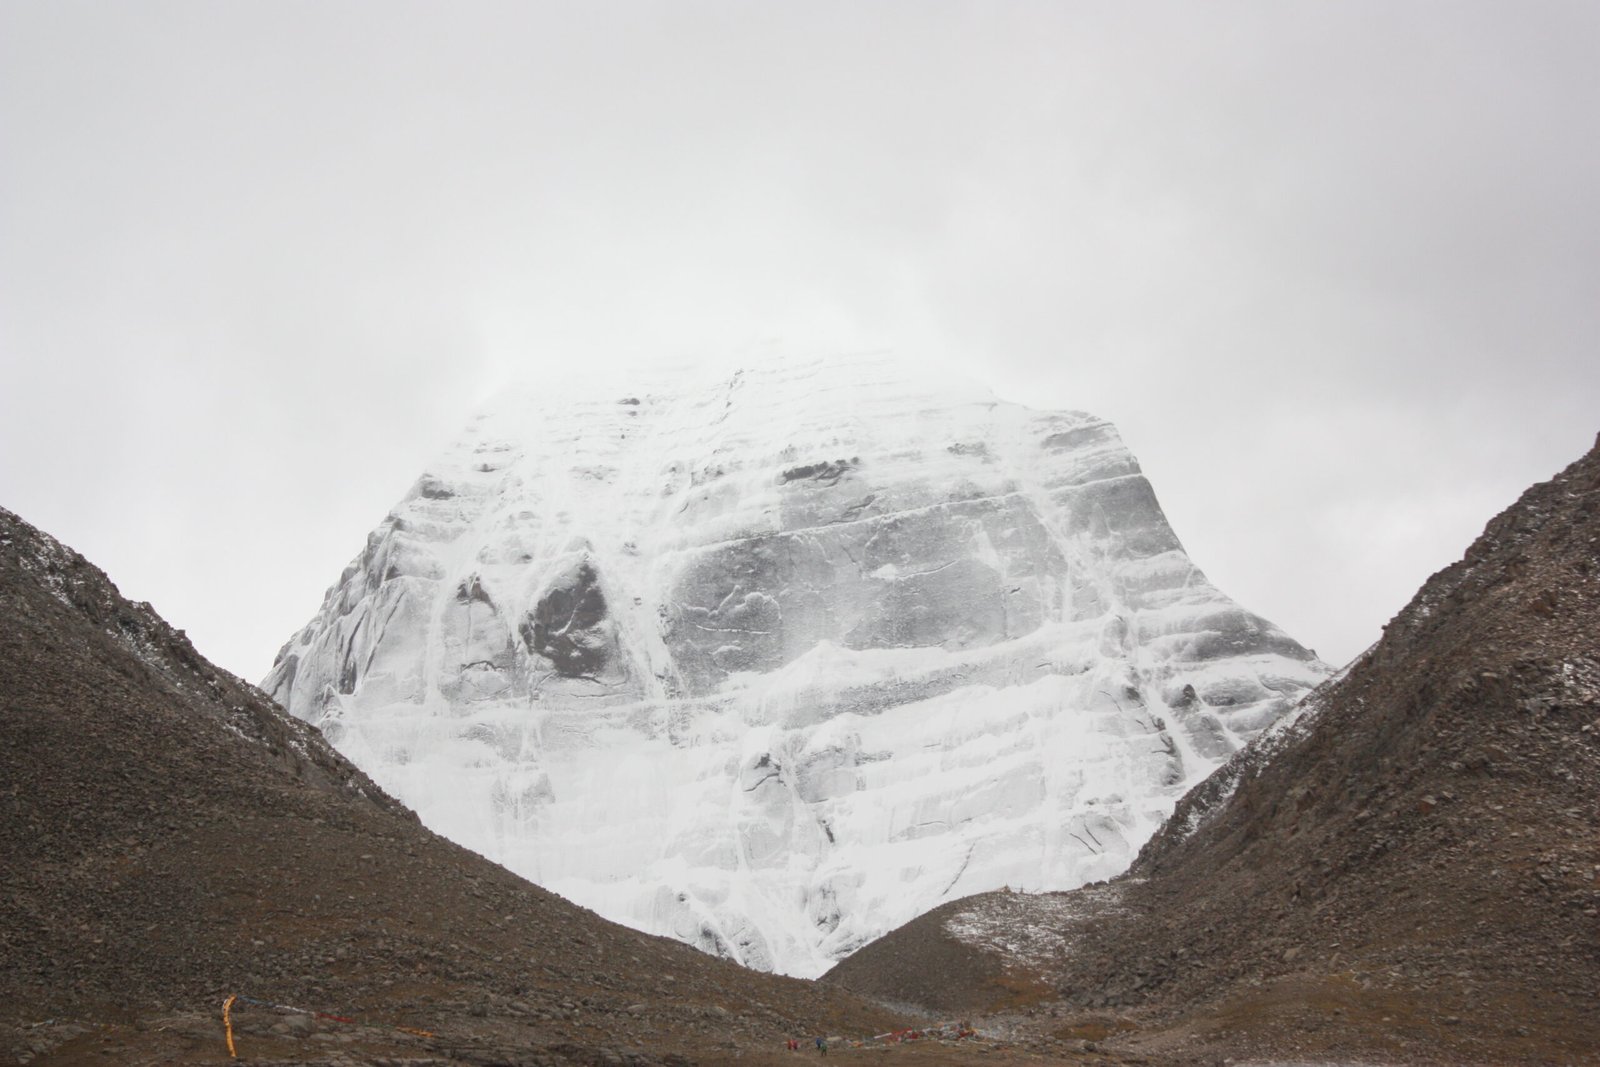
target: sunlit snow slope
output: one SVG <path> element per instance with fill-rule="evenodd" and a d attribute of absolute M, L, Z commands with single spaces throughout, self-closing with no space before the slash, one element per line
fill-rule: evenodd
<path fill-rule="evenodd" d="M 1081 412 L 1033 412 L 966 383 L 940 384 L 883 359 L 780 362 L 722 376 L 664 375 L 625 394 L 585 399 L 527 391 L 501 397 L 425 475 L 374 532 L 310 624 L 285 646 L 263 687 L 444 834 L 610 918 L 769 969 L 813 976 L 856 947 L 946 899 L 995 888 L 1064 889 L 1121 872 L 1181 794 L 1325 676 L 1327 668 L 1276 627 L 1224 598 L 1186 557 L 1137 464 L 1108 423 Z"/>

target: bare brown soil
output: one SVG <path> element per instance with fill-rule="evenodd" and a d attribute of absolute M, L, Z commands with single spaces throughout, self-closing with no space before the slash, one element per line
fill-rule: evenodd
<path fill-rule="evenodd" d="M 709 1061 L 815 1034 L 877 1033 L 897 1024 L 899 1016 L 844 991 L 747 971 L 677 944 L 613 925 L 432 834 L 331 749 L 315 730 L 285 716 L 258 691 L 210 665 L 147 605 L 128 604 L 100 571 L 11 514 L 0 512 L 0 1062 L 71 1064 L 217 1063 L 227 1061 L 220 1009 L 227 994 L 240 994 L 354 1019 L 345 1023 L 239 1004 L 234 1017 L 241 1060 L 264 1063 L 634 1064 Z"/>
<path fill-rule="evenodd" d="M 947 1011 L 1012 1011 L 1028 1031 L 1161 1062 L 1273 1059 L 1349 1062 L 1600 1063 L 1600 446 L 1595 450 L 1494 519 L 1463 560 L 1433 577 L 1349 673 L 1318 690 L 1316 717 L 1268 758 L 1249 749 L 1190 795 L 1124 878 L 1074 893 L 1039 897 L 993 894 L 957 902 L 919 919 L 842 962 L 825 980 L 881 998 L 922 1003 Z"/>

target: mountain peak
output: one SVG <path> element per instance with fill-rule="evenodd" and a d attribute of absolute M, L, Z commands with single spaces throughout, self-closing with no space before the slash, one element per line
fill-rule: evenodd
<path fill-rule="evenodd" d="M 763 360 L 733 369 L 655 370 L 629 387 L 573 393 L 522 386 L 484 410 L 375 531 L 309 626 L 289 642 L 263 686 L 291 712 L 312 722 L 435 829 L 610 917 L 761 966 L 806 974 L 941 899 L 1006 884 L 1057 889 L 1119 872 L 1183 790 L 1263 728 L 1328 671 L 1277 627 L 1226 600 L 1184 554 L 1138 465 L 1109 423 L 1085 412 L 1040 412 L 1000 401 L 983 388 L 875 356 Z"/>

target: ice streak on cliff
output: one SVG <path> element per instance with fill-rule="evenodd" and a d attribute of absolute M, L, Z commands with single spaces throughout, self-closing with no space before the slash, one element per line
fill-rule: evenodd
<path fill-rule="evenodd" d="M 786 361 L 715 376 L 685 370 L 600 398 L 526 388 L 500 397 L 426 473 L 370 537 L 311 623 L 286 645 L 263 686 L 439 831 L 609 917 L 763 967 L 806 975 L 945 899 L 1003 886 L 1060 890 L 1121 872 L 1187 786 L 1199 780 L 1326 675 L 1327 668 L 1276 627 L 1227 600 L 1187 558 L 1134 459 L 1109 423 L 1082 412 L 1038 412 L 881 358 Z"/>

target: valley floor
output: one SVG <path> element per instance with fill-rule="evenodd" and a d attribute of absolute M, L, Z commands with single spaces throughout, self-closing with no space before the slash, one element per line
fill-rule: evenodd
<path fill-rule="evenodd" d="M 686 1067 L 690 1064 L 789 1067 L 813 1061 L 911 1067 L 981 1063 L 1004 1067 L 1054 1063 L 1087 1067 L 1311 1067 L 1386 1067 L 1441 1064 L 1600 1064 L 1593 1019 L 1563 1018 L 1558 1004 L 1486 1004 L 1478 1013 L 1452 999 L 1362 989 L 1353 983 L 1319 977 L 1268 983 L 1174 1019 L 1157 1020 L 1132 1012 L 1075 1012 L 1042 1001 L 999 1014 L 971 1019 L 977 1034 L 960 1040 L 930 1037 L 898 1043 L 834 1036 L 824 1057 L 806 1035 L 730 1033 L 723 1040 L 664 1021 L 647 1046 L 618 1046 L 602 1025 L 556 1035 L 532 1020 L 445 1016 L 433 1035 L 405 1032 L 388 1025 L 356 1025 L 260 1010 L 243 1010 L 232 1017 L 237 1060 L 229 1057 L 221 1012 L 71 1023 L 53 1021 L 17 1028 L 10 1037 L 22 1063 L 43 1067 L 99 1063 L 144 1067 L 241 1063 L 282 1067 L 550 1067 L 577 1063 L 599 1067 Z M 800 1051 L 784 1048 L 788 1036 L 800 1036 Z M 934 1025 L 907 1014 L 908 1027 Z M 1507 1018 L 1522 1018 L 1523 1025 L 1506 1026 Z"/>

